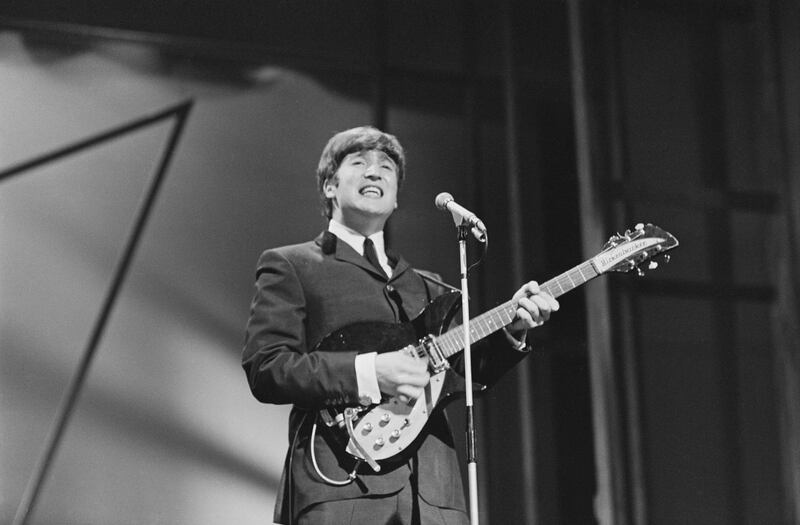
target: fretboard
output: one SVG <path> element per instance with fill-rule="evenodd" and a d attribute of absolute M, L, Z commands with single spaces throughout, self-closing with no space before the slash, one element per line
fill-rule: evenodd
<path fill-rule="evenodd" d="M 517 306 L 516 301 L 510 300 L 470 320 L 470 343 L 476 342 L 499 330 L 513 321 L 516 316 Z M 599 275 L 590 261 L 586 261 L 577 266 L 540 285 L 540 289 L 554 297 L 558 297 L 580 286 Z M 462 327 L 456 327 L 444 333 L 436 339 L 437 344 L 443 353 L 445 357 L 449 357 L 464 349 L 464 333 Z"/>

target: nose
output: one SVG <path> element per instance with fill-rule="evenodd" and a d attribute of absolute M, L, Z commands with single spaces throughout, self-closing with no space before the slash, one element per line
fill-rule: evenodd
<path fill-rule="evenodd" d="M 364 172 L 364 176 L 369 179 L 372 180 L 380 179 L 378 163 L 374 162 L 369 162 L 366 167 Z"/>

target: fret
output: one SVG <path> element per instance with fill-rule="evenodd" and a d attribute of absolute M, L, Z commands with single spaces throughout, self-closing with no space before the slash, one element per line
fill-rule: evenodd
<path fill-rule="evenodd" d="M 585 262 L 569 271 L 562 274 L 541 285 L 541 288 L 555 297 L 558 297 L 584 283 L 598 275 L 589 262 Z M 575 281 L 580 277 L 580 282 Z"/>
<path fill-rule="evenodd" d="M 455 346 L 450 339 L 451 338 L 443 337 L 438 340 L 438 342 L 443 354 L 447 356 L 454 354 L 457 350 L 456 351 Z"/>
<path fill-rule="evenodd" d="M 516 316 L 517 304 L 513 301 L 509 301 L 472 319 L 470 323 L 470 342 L 474 343 L 512 323 Z M 541 289 L 556 298 L 599 275 L 594 269 L 589 260 L 539 286 Z M 461 351 L 465 345 L 463 328 L 459 326 L 444 333 L 437 338 L 437 343 L 445 357 L 450 357 Z"/>
<path fill-rule="evenodd" d="M 460 351 L 463 347 L 460 341 L 461 341 L 460 337 L 456 338 L 462 334 L 459 332 L 454 333 L 456 334 L 451 334 L 450 340 L 451 354 L 452 355 Z"/>
<path fill-rule="evenodd" d="M 453 355 L 459 351 L 463 348 L 460 337 L 461 333 L 457 331 L 449 333 L 450 337 L 449 338 L 449 345 L 450 349 L 448 355 Z"/>

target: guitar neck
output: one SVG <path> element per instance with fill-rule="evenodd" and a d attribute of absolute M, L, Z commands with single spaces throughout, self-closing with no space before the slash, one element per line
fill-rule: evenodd
<path fill-rule="evenodd" d="M 514 320 L 518 306 L 516 301 L 510 300 L 470 320 L 470 342 L 474 343 L 503 328 Z M 558 297 L 582 285 L 600 275 L 590 261 L 586 261 L 540 285 L 540 289 L 554 297 Z M 453 356 L 465 347 L 464 334 L 462 327 L 457 327 L 444 333 L 436 339 L 438 345 L 446 357 Z"/>

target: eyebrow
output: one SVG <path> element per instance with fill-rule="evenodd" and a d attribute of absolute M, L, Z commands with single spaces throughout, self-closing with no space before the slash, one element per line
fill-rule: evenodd
<path fill-rule="evenodd" d="M 368 152 L 373 151 L 377 152 L 382 158 L 379 160 L 384 161 L 389 161 L 393 166 L 398 167 L 397 162 L 393 159 L 391 155 L 381 150 L 364 149 L 362 150 L 354 151 L 349 153 L 344 157 L 345 159 L 350 158 L 360 157 L 364 157 Z"/>

